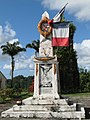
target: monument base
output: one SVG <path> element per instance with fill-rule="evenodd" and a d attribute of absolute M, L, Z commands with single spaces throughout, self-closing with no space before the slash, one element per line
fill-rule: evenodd
<path fill-rule="evenodd" d="M 49 99 L 51 98 L 45 99 L 36 99 L 32 97 L 30 97 L 22 101 L 22 105 L 15 105 L 11 108 L 1 113 L 1 116 L 4 117 L 13 117 L 20 118 L 18 117 L 30 118 L 34 118 L 49 119 L 55 119 L 53 118 L 57 119 L 58 118 L 64 120 L 81 120 L 81 118 L 85 118 L 85 112 L 83 107 L 80 107 L 82 108 L 78 111 L 76 111 L 76 104 L 70 105 L 68 105 L 67 101 L 64 99 Z"/>

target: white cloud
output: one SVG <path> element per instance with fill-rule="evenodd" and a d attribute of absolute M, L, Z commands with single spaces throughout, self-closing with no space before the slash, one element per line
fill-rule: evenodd
<path fill-rule="evenodd" d="M 27 58 L 22 54 L 20 54 L 16 56 L 15 59 L 15 70 L 26 69 L 30 68 L 28 69 L 34 69 L 33 56 L 29 57 L 31 58 Z M 11 65 L 9 64 L 5 64 L 3 68 L 4 69 L 11 69 Z"/>
<path fill-rule="evenodd" d="M 78 62 L 79 68 L 80 66 L 84 68 L 84 67 L 88 69 L 89 71 L 90 69 L 90 39 L 86 40 L 83 40 L 82 43 L 74 43 L 74 47 L 77 52 L 78 58 Z"/>
<path fill-rule="evenodd" d="M 7 44 L 5 43 L 10 41 L 11 42 L 18 41 L 18 39 L 14 39 L 14 38 L 16 34 L 16 32 L 12 29 L 10 24 L 8 23 L 7 22 L 6 26 L 2 27 L 4 26 L 0 25 L 0 46 L 3 44 Z M 0 48 L 0 61 L 3 61 L 1 60 L 6 61 L 9 59 L 8 55 L 2 55 L 2 51 Z"/>
<path fill-rule="evenodd" d="M 11 65 L 5 64 L 3 68 L 4 69 L 11 69 Z"/>
<path fill-rule="evenodd" d="M 15 42 L 19 41 L 18 38 L 15 38 L 16 32 L 12 29 L 10 24 L 8 22 L 5 27 L 4 25 L 4 27 L 0 25 L 0 46 L 4 44 L 6 44 L 6 42 L 8 42 L 12 44 Z M 8 61 L 10 57 L 7 55 L 2 55 L 2 51 L 0 48 L 0 61 Z M 8 65 L 5 65 L 4 68 L 9 68 Z M 19 44 L 20 47 L 23 47 L 21 46 L 23 45 Z"/>
<path fill-rule="evenodd" d="M 8 41 L 13 39 L 15 37 L 16 33 L 11 27 L 10 24 L 8 24 L 4 27 L 0 25 L 0 45 Z"/>
<path fill-rule="evenodd" d="M 23 56 L 20 57 L 19 55 L 19 58 L 16 60 L 15 65 L 15 70 L 20 69 L 25 69 L 29 68 L 30 69 L 34 69 L 33 56 L 29 57 L 31 58 L 27 58 Z"/>
<path fill-rule="evenodd" d="M 74 15 L 77 19 L 82 20 L 86 20 L 86 21 L 90 20 L 90 0 L 43 0 L 42 3 L 45 7 L 47 7 L 52 10 L 61 10 L 62 7 L 67 3 L 69 4 L 67 6 L 66 9 L 68 12 L 69 13 Z"/>
<path fill-rule="evenodd" d="M 13 44 L 15 42 L 20 41 L 17 39 L 13 39 L 8 42 L 11 44 Z"/>
<path fill-rule="evenodd" d="M 9 41 L 10 44 L 14 44 L 12 43 L 19 41 L 17 37 L 16 39 L 13 39 Z M 20 44 L 17 46 L 22 47 L 22 45 Z"/>

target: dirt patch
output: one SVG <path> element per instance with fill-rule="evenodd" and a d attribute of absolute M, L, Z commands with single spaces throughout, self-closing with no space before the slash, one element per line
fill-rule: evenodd
<path fill-rule="evenodd" d="M 12 101 L 2 104 L 0 104 L 0 114 L 1 116 L 1 112 L 2 112 L 12 107 L 16 102 L 17 101 L 12 100 Z"/>

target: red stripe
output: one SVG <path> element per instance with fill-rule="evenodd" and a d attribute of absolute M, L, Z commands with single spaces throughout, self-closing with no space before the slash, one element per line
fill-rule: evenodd
<path fill-rule="evenodd" d="M 69 38 L 54 38 L 56 37 L 52 38 L 52 46 L 69 46 Z"/>

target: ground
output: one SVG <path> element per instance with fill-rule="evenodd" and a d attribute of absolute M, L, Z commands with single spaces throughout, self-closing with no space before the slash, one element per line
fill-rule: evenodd
<path fill-rule="evenodd" d="M 74 101 L 74 102 L 82 103 L 83 106 L 87 108 L 90 108 L 90 95 L 89 96 L 68 96 L 67 95 L 63 97 L 69 97 L 70 100 Z M 15 104 L 16 101 L 13 100 L 13 101 L 11 101 L 5 104 L 0 104 L 0 114 L 3 111 L 7 110 L 7 109 L 11 108 Z M 17 118 L 17 119 L 16 118 L 2 118 L 0 117 L 0 120 L 6 120 L 9 119 L 9 120 L 30 120 L 30 119 L 25 119 L 25 118 Z M 35 120 L 35 119 L 31 119 L 31 120 Z M 37 119 L 37 120 L 40 120 L 40 119 Z M 87 119 L 87 120 L 90 120 L 90 119 Z M 85 119 L 86 120 L 86 119 Z"/>

